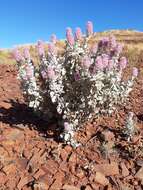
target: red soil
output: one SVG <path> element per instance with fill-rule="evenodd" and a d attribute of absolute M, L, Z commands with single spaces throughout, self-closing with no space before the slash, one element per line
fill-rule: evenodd
<path fill-rule="evenodd" d="M 111 117 L 102 117 L 96 120 L 91 123 L 87 123 L 84 128 L 76 134 L 76 138 L 84 145 L 75 149 L 74 149 L 68 145 L 64 145 L 60 142 L 57 141 L 58 129 L 56 122 L 49 124 L 39 119 L 26 107 L 19 87 L 19 83 L 15 76 L 17 76 L 16 69 L 12 66 L 0 65 L 0 190 L 63 190 L 134 190 L 132 189 L 139 190 L 143 189 L 143 105 L 143 76 L 140 74 L 136 83 L 128 104 L 120 110 L 118 114 Z M 129 111 L 133 111 L 135 114 L 136 127 L 138 131 L 131 142 L 127 142 L 121 135 L 121 130 L 124 125 L 126 116 Z"/>

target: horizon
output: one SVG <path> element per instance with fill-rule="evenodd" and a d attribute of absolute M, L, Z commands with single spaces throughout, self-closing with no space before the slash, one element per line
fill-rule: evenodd
<path fill-rule="evenodd" d="M 11 0 L 2 0 L 1 4 L 0 21 L 1 28 L 0 43 L 0 48 L 9 49 L 17 45 L 27 44 L 31 44 L 35 43 L 40 39 L 48 42 L 52 33 L 56 34 L 58 39 L 65 39 L 65 31 L 67 27 L 71 27 L 73 30 L 77 27 L 81 27 L 82 31 L 85 32 L 85 26 L 87 21 L 89 20 L 93 22 L 95 32 L 101 32 L 111 30 L 133 30 L 143 32 L 142 25 L 143 11 L 143 1 L 139 0 L 132 2 L 128 0 L 122 0 L 116 2 L 116 4 L 114 0 L 108 0 L 108 2 L 104 0 L 99 1 L 91 0 L 84 0 L 83 2 L 80 0 L 69 0 L 68 2 L 65 0 L 37 0 L 35 3 L 34 1 L 22 0 L 20 2 L 17 0 L 9 1 Z"/>
<path fill-rule="evenodd" d="M 8 51 L 6 50 L 10 51 L 15 48 L 19 48 L 26 47 L 27 45 L 27 47 L 32 45 L 36 45 L 37 43 L 37 41 L 33 42 L 29 43 L 31 42 L 27 43 L 28 42 L 20 44 L 15 44 L 11 47 L 0 48 L 0 50 L 4 51 Z M 132 32 L 143 33 L 143 31 L 136 30 L 132 29 L 119 29 L 121 30 L 117 29 L 111 29 L 107 30 L 95 32 L 95 35 L 97 33 L 98 34 L 104 32 L 109 32 L 109 33 L 113 31 L 114 32 L 119 31 L 120 32 L 131 31 Z M 61 41 L 64 40 L 62 41 L 66 40 L 66 35 L 65 38 L 58 39 L 58 41 Z M 43 41 L 46 43 L 50 43 L 50 41 L 48 40 Z"/>

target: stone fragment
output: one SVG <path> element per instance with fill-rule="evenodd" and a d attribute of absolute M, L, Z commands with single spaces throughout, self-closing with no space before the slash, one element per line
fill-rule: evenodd
<path fill-rule="evenodd" d="M 4 108 L 5 109 L 10 109 L 12 107 L 11 104 L 3 101 L 3 102 L 0 103 L 0 107 Z"/>
<path fill-rule="evenodd" d="M 87 185 L 85 189 L 86 190 L 92 190 L 91 186 L 89 185 Z"/>
<path fill-rule="evenodd" d="M 11 163 L 9 164 L 3 167 L 5 168 L 2 169 L 5 174 L 8 175 L 16 172 L 16 165 L 13 163 Z"/>
<path fill-rule="evenodd" d="M 9 129 L 5 135 L 6 135 L 6 139 L 9 140 L 13 140 L 11 141 L 15 140 L 19 140 L 23 138 L 24 136 L 23 131 L 22 131 L 18 129 Z"/>
<path fill-rule="evenodd" d="M 44 183 L 48 185 L 49 186 L 53 183 L 53 179 L 54 180 L 52 175 L 50 174 L 52 173 L 46 172 L 46 174 L 39 177 L 38 182 L 44 184 Z"/>
<path fill-rule="evenodd" d="M 28 162 L 29 161 L 25 158 L 20 158 L 18 159 L 17 160 L 17 164 L 20 170 L 22 171 L 26 169 Z"/>
<path fill-rule="evenodd" d="M 26 185 L 30 182 L 34 180 L 33 179 L 31 176 L 24 176 L 26 177 L 21 177 L 20 181 L 19 181 L 17 186 L 18 190 L 20 190 Z"/>
<path fill-rule="evenodd" d="M 99 172 L 96 172 L 94 179 L 95 181 L 96 182 L 104 186 L 108 185 L 109 184 L 109 180 L 105 177 L 105 175 Z"/>
<path fill-rule="evenodd" d="M 129 175 L 129 171 L 124 163 L 122 162 L 120 165 L 122 172 L 122 176 L 125 177 Z"/>
<path fill-rule="evenodd" d="M 47 165 L 42 166 L 42 169 L 46 172 L 47 171 L 51 173 L 51 174 L 55 174 L 56 173 L 58 169 L 58 165 L 57 162 L 51 159 L 50 159 L 48 160 L 47 161 Z"/>
<path fill-rule="evenodd" d="M 36 180 L 41 176 L 45 175 L 45 171 L 44 170 L 40 168 L 33 176 Z"/>
<path fill-rule="evenodd" d="M 114 162 L 109 163 L 111 164 L 98 164 L 94 165 L 94 171 L 99 172 L 105 175 L 105 176 L 118 175 L 119 174 L 119 170 L 118 163 Z"/>
<path fill-rule="evenodd" d="M 33 185 L 34 190 L 48 190 L 49 189 L 49 185 L 44 182 L 38 181 Z"/>
<path fill-rule="evenodd" d="M 5 184 L 5 183 L 7 180 L 7 176 L 2 172 L 0 172 L 0 186 L 1 184 Z"/>
<path fill-rule="evenodd" d="M 138 171 L 135 176 L 137 178 L 140 180 L 143 180 L 143 165 Z"/>
<path fill-rule="evenodd" d="M 79 190 L 81 189 L 72 185 L 65 185 L 61 188 L 64 190 Z"/>

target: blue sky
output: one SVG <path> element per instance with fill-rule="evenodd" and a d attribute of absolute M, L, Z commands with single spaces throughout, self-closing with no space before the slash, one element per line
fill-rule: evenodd
<path fill-rule="evenodd" d="M 69 26 L 73 28 L 73 29 L 78 26 L 82 28 L 83 32 L 85 29 L 85 25 L 88 20 L 91 20 L 94 24 L 94 31 L 101 31 L 111 29 L 133 29 L 143 31 L 143 0 L 0 0 L 0 48 L 6 48 L 13 47 L 13 45 L 27 43 L 32 43 L 38 41 L 36 40 L 42 39 L 47 41 L 52 33 L 56 34 L 58 38 L 65 38 L 65 28 Z"/>

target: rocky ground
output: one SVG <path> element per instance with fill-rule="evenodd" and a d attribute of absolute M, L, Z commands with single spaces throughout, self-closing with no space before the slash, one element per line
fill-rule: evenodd
<path fill-rule="evenodd" d="M 56 122 L 49 124 L 35 117 L 31 110 L 28 109 L 24 103 L 20 88 L 15 67 L 6 65 L 0 65 L 0 190 L 139 190 L 143 189 L 143 76 L 141 73 L 136 81 L 134 90 L 131 94 L 129 103 L 119 111 L 119 113 L 110 117 L 102 117 L 97 119 L 90 123 L 86 124 L 84 129 L 81 129 L 76 135 L 77 140 L 83 144 L 83 145 L 75 149 L 68 145 L 64 145 L 60 142 L 57 141 L 58 128 Z M 133 111 L 135 115 L 134 119 L 137 132 L 130 143 L 123 137 L 122 132 L 125 123 L 125 119 L 129 111 Z M 143 69 L 143 63 L 139 63 L 138 67 Z M 128 75 L 128 70 L 125 74 Z"/>

